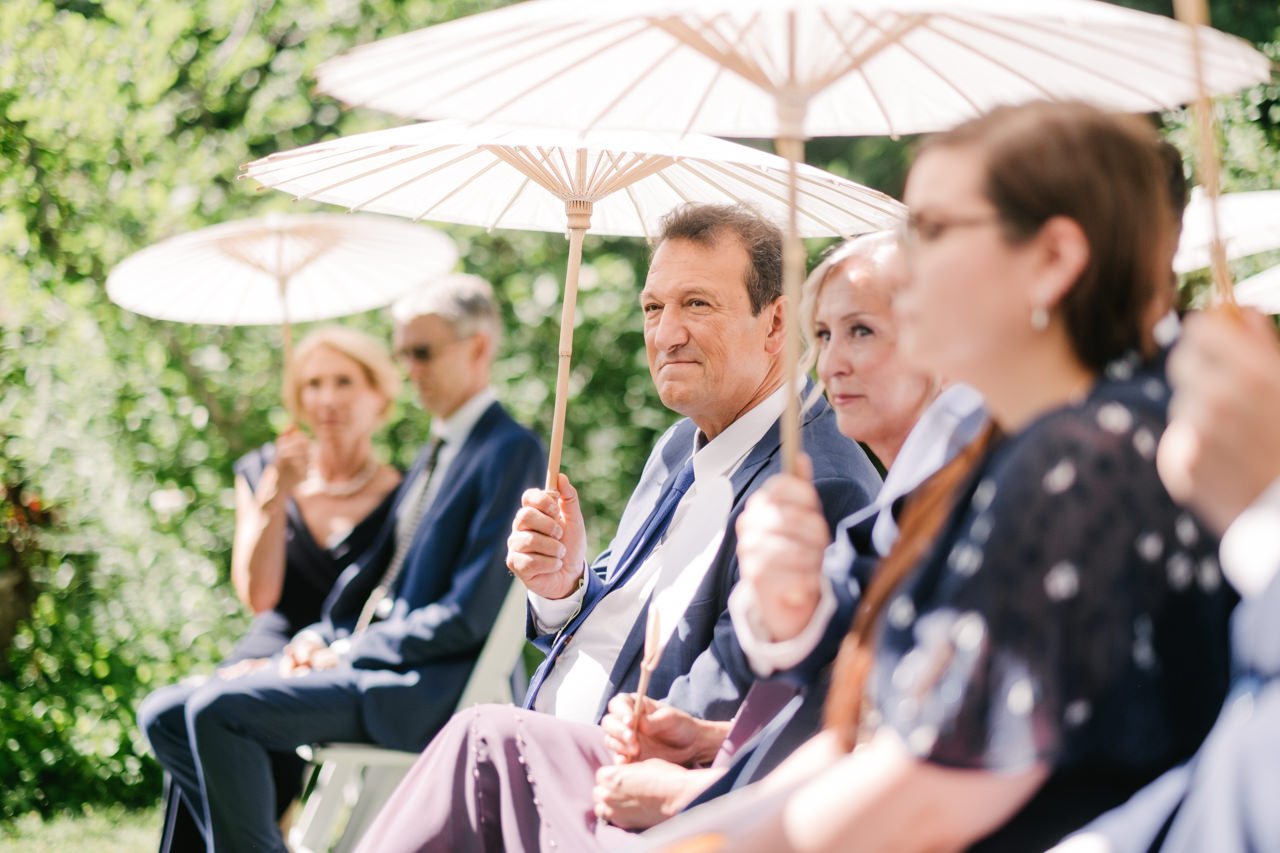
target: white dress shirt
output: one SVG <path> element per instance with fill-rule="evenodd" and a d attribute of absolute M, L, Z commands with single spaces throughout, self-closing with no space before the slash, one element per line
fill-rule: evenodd
<path fill-rule="evenodd" d="M 733 502 L 732 475 L 785 409 L 786 387 L 771 394 L 709 442 L 699 431 L 693 456 L 694 483 L 678 504 L 663 539 L 621 588 L 606 595 L 574 633 L 573 642 L 564 650 L 538 694 L 534 709 L 565 719 L 590 723 L 594 721 L 611 671 L 646 602 L 653 599 L 664 644 L 679 623 L 721 545 Z M 552 601 L 530 592 L 529 599 L 540 628 L 550 631 L 566 624 L 581 606 L 584 589 L 565 599 Z M 609 568 L 612 573 L 621 554 L 616 553 Z"/>
<path fill-rule="evenodd" d="M 481 417 L 497 399 L 490 388 L 485 388 L 464 403 L 447 418 L 432 418 L 431 435 L 442 442 L 435 466 L 425 487 L 427 492 L 426 498 L 428 507 L 435 498 L 452 464 L 456 459 L 470 434 Z M 406 499 L 401 501 L 401 513 L 411 502 Z"/>
<path fill-rule="evenodd" d="M 753 670 L 763 678 L 799 664 L 817 647 L 837 607 L 832 583 L 843 582 L 853 555 L 846 531 L 876 514 L 871 540 L 878 555 L 886 555 L 899 534 L 892 510 L 894 502 L 912 491 L 943 466 L 974 438 L 985 421 L 981 395 L 969 386 L 957 383 L 945 388 L 920 416 L 904 443 L 873 503 L 842 521 L 824 557 L 824 579 L 818 604 L 808 625 L 795 637 L 782 641 L 772 641 L 760 615 L 754 589 L 748 584 L 739 584 L 730 596 L 729 609 L 737 638 Z"/>

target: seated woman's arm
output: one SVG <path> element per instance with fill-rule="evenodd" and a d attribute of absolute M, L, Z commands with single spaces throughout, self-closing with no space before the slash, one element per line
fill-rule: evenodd
<path fill-rule="evenodd" d="M 279 601 L 283 586 L 286 557 L 286 523 L 287 501 L 295 488 L 305 477 L 311 449 L 310 439 L 298 429 L 290 429 L 279 436 L 275 443 L 275 460 L 262 471 L 255 491 L 244 476 L 236 476 L 236 525 L 232 554 L 232 580 L 238 596 L 255 614 L 274 608 Z"/>
<path fill-rule="evenodd" d="M 832 851 L 848 849 L 853 838 L 859 851 L 943 851 L 964 849 L 1002 825 L 1039 789 L 1049 774 L 1044 764 L 1016 773 L 953 769 L 914 758 L 894 731 L 884 728 L 868 743 L 849 754 L 841 754 L 832 732 L 823 733 L 793 757 L 802 767 L 786 762 L 766 784 L 774 785 L 787 778 L 807 778 L 773 819 L 741 849 L 745 851 Z M 815 777 L 809 770 L 824 757 L 835 762 Z"/>
<path fill-rule="evenodd" d="M 239 599 L 256 614 L 270 609 L 278 603 L 283 585 L 285 562 L 285 540 L 286 516 L 285 497 L 276 490 L 274 468 L 268 468 L 256 496 L 243 477 L 236 476 L 236 526 L 233 543 L 231 570 L 232 581 Z"/>

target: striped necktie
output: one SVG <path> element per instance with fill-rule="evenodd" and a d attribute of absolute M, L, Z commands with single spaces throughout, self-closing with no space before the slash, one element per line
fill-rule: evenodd
<path fill-rule="evenodd" d="M 386 616 L 378 612 L 388 597 L 402 569 L 412 541 L 429 505 L 428 496 L 429 486 L 444 440 L 436 437 L 430 448 L 427 461 L 419 475 L 414 480 L 396 520 L 395 547 L 392 558 L 380 581 L 368 598 L 353 629 L 353 633 L 360 633 L 377 617 Z"/>

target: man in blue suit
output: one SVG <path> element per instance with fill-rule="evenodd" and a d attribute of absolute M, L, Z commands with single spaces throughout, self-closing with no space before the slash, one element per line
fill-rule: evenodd
<path fill-rule="evenodd" d="M 522 709 L 493 705 L 458 714 L 411 771 L 364 844 L 363 850 L 585 849 L 610 842 L 599 833 L 615 829 L 595 820 L 588 805 L 596 768 L 613 760 L 598 724 L 611 698 L 637 688 L 650 616 L 661 645 L 646 692 L 702 719 L 728 721 L 754 680 L 744 667 L 726 605 L 738 577 L 734 523 L 748 496 L 780 468 L 780 420 L 789 393 L 780 358 L 788 307 L 781 291 L 781 235 L 776 227 L 740 207 L 687 206 L 666 217 L 640 298 L 649 368 L 663 404 L 686 417 L 667 431 L 652 452 L 609 546 L 592 564 L 587 562 L 585 526 L 574 487 L 562 473 L 556 491 L 526 491 L 509 538 L 507 565 L 529 590 L 529 637 L 548 653 L 534 678 Z M 862 449 L 839 433 L 830 407 L 819 397 L 804 410 L 800 432 L 829 525 L 872 501 L 880 480 Z M 690 744 L 684 762 L 709 761 L 719 744 Z"/>
<path fill-rule="evenodd" d="M 196 815 L 210 850 L 286 850 L 275 820 L 269 754 L 323 741 L 367 742 L 405 750 L 421 749 L 451 714 L 499 610 L 509 584 L 503 539 L 525 489 L 540 481 L 544 462 L 538 438 L 511 419 L 489 389 L 490 367 L 499 341 L 500 319 L 489 284 L 473 276 L 453 276 L 406 297 L 393 309 L 397 355 L 404 360 L 424 406 L 432 413 L 434 440 L 423 450 L 403 482 L 380 542 L 340 577 L 325 605 L 323 621 L 301 632 L 278 658 L 241 667 L 233 677 L 218 676 L 198 686 L 179 685 L 154 692 L 141 706 L 138 719 L 158 757 Z"/>

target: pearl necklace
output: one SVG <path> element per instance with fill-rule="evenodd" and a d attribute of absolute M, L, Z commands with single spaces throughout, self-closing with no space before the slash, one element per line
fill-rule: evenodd
<path fill-rule="evenodd" d="M 305 494 L 321 494 L 332 497 L 345 497 L 353 495 L 361 491 L 369 485 L 380 470 L 380 466 L 376 459 L 371 455 L 366 464 L 355 476 L 344 482 L 333 483 L 325 479 L 314 465 L 309 469 L 307 478 L 302 485 Z"/>

